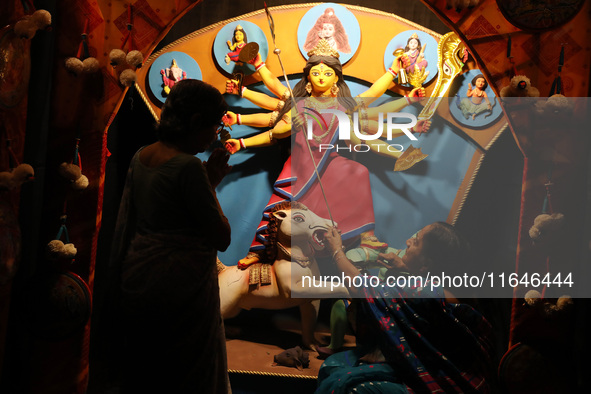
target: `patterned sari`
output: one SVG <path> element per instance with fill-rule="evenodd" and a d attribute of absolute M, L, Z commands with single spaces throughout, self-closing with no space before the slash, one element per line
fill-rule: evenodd
<path fill-rule="evenodd" d="M 488 337 L 491 331 L 489 323 L 473 308 L 464 304 L 454 304 L 446 302 L 441 289 L 417 288 L 384 287 L 363 289 L 365 294 L 358 309 L 358 343 L 369 350 L 379 346 L 387 361 L 383 363 L 365 363 L 358 358 L 365 353 L 358 349 L 333 355 L 327 359 L 320 371 L 318 393 L 348 393 L 355 389 L 359 393 L 426 393 L 441 392 L 484 393 L 490 392 L 490 387 L 485 379 L 491 369 L 491 349 Z"/>

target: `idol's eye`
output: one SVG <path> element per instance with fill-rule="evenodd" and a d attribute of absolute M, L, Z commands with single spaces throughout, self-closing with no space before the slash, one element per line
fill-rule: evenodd
<path fill-rule="evenodd" d="M 297 223 L 301 223 L 305 221 L 305 219 L 303 215 L 298 214 L 294 214 L 291 219 Z"/>
<path fill-rule="evenodd" d="M 319 73 L 320 72 L 315 71 L 311 72 L 311 75 L 315 76 L 319 76 L 321 74 Z"/>
<path fill-rule="evenodd" d="M 325 71 L 325 76 L 329 77 L 333 75 L 333 73 L 329 71 L 327 71 L 326 73 Z"/>
<path fill-rule="evenodd" d="M 443 70 L 444 74 L 449 75 L 451 75 L 452 72 L 450 67 L 445 63 L 443 65 Z"/>

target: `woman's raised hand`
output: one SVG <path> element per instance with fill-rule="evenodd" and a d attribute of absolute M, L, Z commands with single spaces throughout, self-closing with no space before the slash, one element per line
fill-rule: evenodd
<path fill-rule="evenodd" d="M 330 252 L 334 253 L 335 252 L 342 249 L 342 241 L 340 231 L 335 227 L 329 227 L 327 232 L 324 237 L 324 240 Z"/>
<path fill-rule="evenodd" d="M 207 161 L 203 163 L 206 169 L 208 176 L 210 182 L 213 188 L 216 188 L 223 178 L 230 172 L 231 168 L 228 164 L 229 157 L 226 152 L 220 148 L 216 148 L 212 153 Z"/>
<path fill-rule="evenodd" d="M 400 271 L 408 271 L 408 269 L 401 258 L 394 253 L 392 252 L 388 252 L 390 253 L 379 253 L 378 255 L 378 259 L 385 263 L 392 268 L 396 269 Z"/>

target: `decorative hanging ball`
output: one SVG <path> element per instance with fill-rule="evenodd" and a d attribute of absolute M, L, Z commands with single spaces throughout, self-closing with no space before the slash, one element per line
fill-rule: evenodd
<path fill-rule="evenodd" d="M 83 71 L 85 73 L 94 73 L 98 71 L 100 67 L 99 62 L 96 58 L 92 57 L 89 57 L 82 61 Z"/>
<path fill-rule="evenodd" d="M 72 187 L 77 190 L 83 190 L 87 188 L 89 184 L 89 180 L 88 179 L 85 175 L 81 175 L 77 180 L 72 183 Z"/>
<path fill-rule="evenodd" d="M 26 16 L 17 22 L 14 27 L 14 31 L 17 36 L 24 39 L 31 39 L 34 37 L 37 30 L 37 26 L 32 20 L 30 16 Z"/>
<path fill-rule="evenodd" d="M 39 9 L 34 12 L 31 17 L 32 21 L 34 22 L 38 29 L 43 29 L 50 25 L 52 21 L 50 12 L 46 11 L 48 10 Z"/>
<path fill-rule="evenodd" d="M 65 62 L 65 66 L 68 71 L 76 76 L 80 75 L 84 70 L 84 66 L 82 61 L 79 59 L 75 57 L 68 57 Z"/>
<path fill-rule="evenodd" d="M 542 303 L 542 296 L 540 292 L 536 290 L 530 290 L 525 294 L 524 299 L 527 305 L 534 307 Z"/>
<path fill-rule="evenodd" d="M 546 100 L 545 111 L 551 113 L 555 114 L 564 113 L 571 113 L 574 107 L 574 102 L 563 95 L 559 94 L 555 94 L 550 97 Z"/>
<path fill-rule="evenodd" d="M 34 179 L 34 168 L 30 165 L 25 163 L 21 163 L 12 171 L 14 181 L 19 185 L 27 181 Z"/>
<path fill-rule="evenodd" d="M 559 310 L 563 310 L 567 308 L 570 308 L 574 303 L 572 297 L 567 295 L 564 295 L 558 298 L 556 305 Z"/>
<path fill-rule="evenodd" d="M 534 223 L 529 232 L 530 238 L 536 243 L 546 243 L 556 238 L 559 234 L 565 222 L 565 216 L 561 213 L 555 213 L 553 214 L 540 214 L 534 219 Z"/>
<path fill-rule="evenodd" d="M 120 49 L 112 49 L 109 54 L 110 64 L 113 66 L 117 66 L 123 64 L 126 60 L 126 55 L 124 51 Z"/>
<path fill-rule="evenodd" d="M 81 177 L 81 171 L 80 167 L 74 164 L 65 162 L 60 165 L 59 170 L 59 174 L 63 177 L 69 180 L 74 181 L 75 181 Z"/>
<path fill-rule="evenodd" d="M 12 190 L 18 187 L 25 182 L 34 179 L 34 171 L 33 167 L 26 163 L 22 163 L 11 171 L 0 172 L 0 188 L 3 189 Z"/>
<path fill-rule="evenodd" d="M 535 107 L 538 114 L 544 116 L 542 121 L 546 122 L 550 120 L 561 121 L 568 119 L 572 114 L 574 107 L 573 101 L 560 94 L 554 94 L 544 101 L 541 100 L 537 101 Z"/>
<path fill-rule="evenodd" d="M 126 62 L 131 66 L 136 68 L 140 68 L 142 66 L 143 60 L 144 60 L 143 55 L 140 51 L 136 50 L 131 50 L 126 56 Z"/>
<path fill-rule="evenodd" d="M 130 86 L 134 84 L 137 78 L 135 71 L 134 71 L 130 69 L 126 69 L 121 73 L 120 77 L 120 81 L 122 85 L 126 86 Z"/>
<path fill-rule="evenodd" d="M 500 92 L 501 97 L 539 97 L 539 90 L 531 85 L 531 82 L 529 78 L 523 75 L 515 75 L 511 80 L 510 84 L 502 88 Z"/>
<path fill-rule="evenodd" d="M 72 243 L 68 243 L 64 245 L 64 247 L 61 252 L 61 257 L 69 259 L 73 259 L 76 255 L 77 254 L 77 250 L 74 244 Z"/>
<path fill-rule="evenodd" d="M 51 259 L 56 259 L 62 256 L 65 247 L 64 243 L 60 240 L 56 239 L 51 241 L 47 244 L 46 251 L 47 257 Z"/>

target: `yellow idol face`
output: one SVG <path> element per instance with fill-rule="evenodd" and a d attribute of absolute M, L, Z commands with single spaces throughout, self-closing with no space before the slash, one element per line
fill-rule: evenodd
<path fill-rule="evenodd" d="M 322 63 L 321 64 L 314 66 L 310 69 L 310 73 L 308 78 L 312 86 L 313 95 L 317 96 L 330 94 L 330 88 L 338 82 L 338 77 L 333 69 Z"/>

